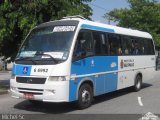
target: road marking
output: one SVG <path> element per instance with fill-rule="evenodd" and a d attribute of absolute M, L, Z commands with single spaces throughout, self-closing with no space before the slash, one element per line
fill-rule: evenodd
<path fill-rule="evenodd" d="M 143 105 L 141 98 L 142 97 L 138 97 L 138 102 L 140 106 L 144 106 Z"/>
<path fill-rule="evenodd" d="M 147 113 L 142 116 L 143 117 L 138 120 L 152 120 L 150 119 L 155 120 L 160 120 L 160 118 L 152 113 L 150 112 Z"/>

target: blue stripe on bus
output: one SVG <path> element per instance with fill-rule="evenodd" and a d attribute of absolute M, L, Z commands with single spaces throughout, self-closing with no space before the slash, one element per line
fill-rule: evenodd
<path fill-rule="evenodd" d="M 82 23 L 81 28 L 88 29 L 101 31 L 106 32 L 110 32 L 114 33 L 115 32 L 114 29 L 107 28 L 95 26 L 91 25 L 83 24 Z"/>
<path fill-rule="evenodd" d="M 14 65 L 12 70 L 12 74 L 17 75 L 21 75 L 30 76 L 31 72 L 31 70 L 32 66 L 20 65 Z"/>
<path fill-rule="evenodd" d="M 95 73 L 102 72 L 113 71 L 118 70 L 118 57 L 116 56 L 94 56 L 96 57 L 92 56 L 94 57 L 90 57 L 74 62 L 73 64 L 72 62 L 71 70 L 71 74 L 81 75 Z M 92 64 L 93 62 L 93 66 Z"/>
<path fill-rule="evenodd" d="M 114 71 L 118 70 L 118 57 L 116 56 L 99 56 L 95 57 L 91 57 L 80 60 L 73 63 L 72 62 L 71 69 L 71 74 L 76 75 L 82 75 L 82 76 L 86 74 L 91 74 L 96 73 L 94 74 L 101 72 L 107 72 Z M 92 80 L 95 85 L 94 88 L 94 95 L 100 95 L 109 92 L 117 90 L 118 73 L 110 73 L 108 74 L 103 74 L 96 76 L 97 75 L 89 76 Z M 72 80 L 70 82 L 69 100 L 72 101 L 76 100 L 76 98 L 78 87 L 80 83 L 80 81 L 84 79 L 84 77 L 80 77 L 82 78 L 78 78 L 76 81 Z M 94 65 L 92 65 L 92 63 L 94 60 Z"/>

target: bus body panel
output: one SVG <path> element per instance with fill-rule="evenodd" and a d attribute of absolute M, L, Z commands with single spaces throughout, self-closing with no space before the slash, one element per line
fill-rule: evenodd
<path fill-rule="evenodd" d="M 142 76 L 144 81 L 148 80 L 153 79 L 154 75 L 155 68 L 155 64 L 154 62 L 155 56 L 145 56 L 121 56 L 117 57 L 111 56 L 95 56 L 97 57 L 92 57 L 80 60 L 73 63 L 72 62 L 71 71 L 74 80 L 71 80 L 70 85 L 70 100 L 76 100 L 77 93 L 79 84 L 81 83 L 79 82 L 87 77 L 88 77 L 93 81 L 91 82 L 95 83 L 94 90 L 94 94 L 95 96 L 110 92 L 121 89 L 129 87 L 134 85 L 134 81 L 137 74 L 140 73 L 146 76 Z M 94 65 L 92 65 L 93 60 L 94 61 Z M 146 59 L 145 63 L 144 59 Z M 122 63 L 123 64 L 123 68 L 122 65 Z M 122 62 L 123 59 L 123 63 Z"/>
<path fill-rule="evenodd" d="M 10 80 L 11 88 L 11 93 L 12 97 L 17 98 L 27 99 L 24 97 L 24 93 L 30 93 L 34 94 L 33 99 L 34 100 L 36 100 L 48 102 L 69 102 L 69 97 L 68 99 L 69 93 L 69 81 L 64 81 L 52 82 L 48 82 L 48 81 L 44 84 L 30 84 L 24 83 L 26 84 L 18 83 L 13 79 Z"/>
<path fill-rule="evenodd" d="M 13 97 L 18 98 L 24 98 L 24 94 L 22 93 L 34 93 L 34 99 L 37 100 L 45 101 L 50 102 L 68 102 L 69 100 L 69 78 L 70 80 L 69 73 L 70 67 L 68 62 L 65 62 L 58 65 L 22 65 L 14 64 L 14 66 L 12 70 L 12 75 L 13 73 L 16 77 L 16 79 L 12 79 L 10 80 L 11 88 L 11 92 Z M 53 77 L 60 76 L 66 76 L 66 81 L 51 81 L 49 80 L 50 76 L 55 76 Z M 29 81 L 34 79 L 35 78 L 42 78 L 46 79 L 44 83 L 31 84 L 30 82 L 32 81 Z M 27 80 L 26 82 L 22 83 L 16 81 L 17 77 L 26 78 L 23 80 Z M 26 90 L 21 90 L 24 89 Z M 35 95 L 38 94 L 40 95 Z M 41 90 L 43 91 L 40 91 Z"/>
<path fill-rule="evenodd" d="M 118 75 L 118 89 L 120 89 L 128 87 L 133 86 L 135 81 L 134 81 L 137 74 L 140 73 L 142 74 L 142 77 L 143 81 L 147 81 L 148 80 L 153 79 L 154 75 L 155 67 L 155 56 L 153 55 L 149 55 L 151 56 L 119 56 L 118 59 L 119 62 L 117 63 L 119 64 L 118 67 L 119 72 Z"/>
<path fill-rule="evenodd" d="M 16 64 L 14 63 L 12 71 L 12 74 L 18 75 L 22 76 L 20 75 L 27 76 L 47 76 L 45 77 L 50 76 L 69 76 L 70 74 L 70 63 L 69 61 L 71 60 L 66 61 L 66 62 L 55 65 L 24 65 Z"/>
<path fill-rule="evenodd" d="M 90 78 L 95 85 L 94 95 L 100 95 L 108 92 L 117 90 L 117 81 L 118 76 L 117 72 L 118 68 L 118 57 L 114 56 L 96 56 L 94 57 L 90 57 L 80 60 L 77 61 L 72 63 L 71 68 L 71 79 L 73 79 L 70 83 L 70 96 L 73 96 L 69 99 L 73 100 L 76 99 L 76 96 L 78 88 L 77 88 L 80 81 L 86 78 Z M 74 90 L 74 94 L 73 92 Z"/>

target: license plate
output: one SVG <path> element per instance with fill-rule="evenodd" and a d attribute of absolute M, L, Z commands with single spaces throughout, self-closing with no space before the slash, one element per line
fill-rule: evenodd
<path fill-rule="evenodd" d="M 33 94 L 29 93 L 24 93 L 24 99 L 34 99 L 34 98 Z"/>

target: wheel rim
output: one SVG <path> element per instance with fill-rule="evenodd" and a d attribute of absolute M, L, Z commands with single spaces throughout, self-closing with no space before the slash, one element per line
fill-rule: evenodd
<path fill-rule="evenodd" d="M 85 103 L 89 103 L 91 98 L 90 92 L 85 89 L 82 91 L 82 102 Z"/>
<path fill-rule="evenodd" d="M 141 86 L 141 81 L 139 77 L 137 79 L 137 84 L 136 86 L 139 90 Z"/>

